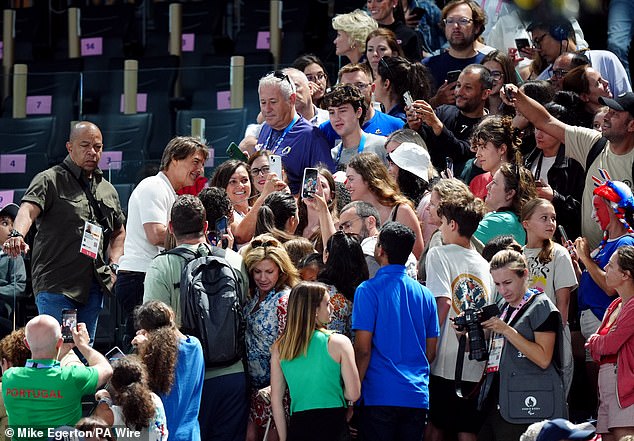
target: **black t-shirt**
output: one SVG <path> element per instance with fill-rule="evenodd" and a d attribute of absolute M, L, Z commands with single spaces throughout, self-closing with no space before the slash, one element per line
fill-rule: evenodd
<path fill-rule="evenodd" d="M 396 35 L 398 43 L 399 43 L 407 59 L 413 62 L 422 60 L 422 47 L 417 33 L 402 22 L 396 21 L 389 25 L 381 25 L 379 26 L 391 30 Z"/>

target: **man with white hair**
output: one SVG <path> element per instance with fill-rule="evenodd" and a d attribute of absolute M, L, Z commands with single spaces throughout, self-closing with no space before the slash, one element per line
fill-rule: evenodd
<path fill-rule="evenodd" d="M 282 157 L 282 162 L 287 174 L 289 187 L 293 194 L 298 194 L 304 168 L 323 165 L 334 172 L 334 165 L 327 142 L 317 127 L 312 126 L 305 118 L 298 114 L 295 108 L 297 97 L 295 86 L 287 74 L 276 70 L 260 79 L 259 86 L 260 109 L 265 122 L 259 135 L 255 150 L 267 150 Z"/>
<path fill-rule="evenodd" d="M 25 367 L 12 367 L 3 373 L 2 384 L 3 397 L 7 412 L 9 426 L 16 431 L 20 427 L 33 430 L 27 433 L 18 431 L 15 438 L 48 439 L 48 429 L 66 425 L 73 426 L 82 416 L 81 398 L 85 395 L 93 395 L 96 390 L 107 382 L 112 374 L 112 369 L 106 358 L 90 346 L 86 324 L 79 322 L 75 328 L 71 328 L 74 344 L 88 362 L 88 367 L 82 365 L 60 366 L 59 360 L 72 349 L 73 344 L 64 344 L 60 325 L 56 319 L 48 315 L 38 315 L 27 323 L 25 331 L 25 342 L 31 353 L 32 358 L 27 360 Z"/>

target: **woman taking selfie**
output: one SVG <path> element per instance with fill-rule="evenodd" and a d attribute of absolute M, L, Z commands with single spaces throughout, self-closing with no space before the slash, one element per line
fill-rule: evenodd
<path fill-rule="evenodd" d="M 486 414 L 484 424 L 478 436 L 478 441 L 518 440 L 530 424 L 544 419 L 563 418 L 567 417 L 564 389 L 560 368 L 560 351 L 555 349 L 561 346 L 562 332 L 561 317 L 558 310 L 545 294 L 528 289 L 529 273 L 525 257 L 516 251 L 504 250 L 497 253 L 490 262 L 491 274 L 502 300 L 499 317 L 493 317 L 483 322 L 481 327 L 492 332 L 485 379 L 480 391 L 479 406 Z"/>
<path fill-rule="evenodd" d="M 284 332 L 273 346 L 271 360 L 271 399 L 274 417 L 280 441 L 340 440 L 347 431 L 346 416 L 347 402 L 356 401 L 360 395 L 360 380 L 354 357 L 354 351 L 350 340 L 345 336 L 326 330 L 332 311 L 329 295 L 325 286 L 314 282 L 302 282 L 293 288 L 288 299 L 288 322 Z M 288 431 L 283 402 L 287 386 L 291 395 L 290 420 Z"/>

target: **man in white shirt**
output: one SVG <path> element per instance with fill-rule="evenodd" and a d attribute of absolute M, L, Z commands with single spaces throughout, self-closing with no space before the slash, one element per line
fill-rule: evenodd
<path fill-rule="evenodd" d="M 193 185 L 198 177 L 204 173 L 204 163 L 208 156 L 208 147 L 198 139 L 190 137 L 176 137 L 170 141 L 164 150 L 159 171 L 156 175 L 146 178 L 135 188 L 130 197 L 128 207 L 127 233 L 124 245 L 124 254 L 119 260 L 115 290 L 116 296 L 120 304 L 125 322 L 123 345 L 127 346 L 134 336 L 132 316 L 133 309 L 143 301 L 143 284 L 146 272 L 153 258 L 162 250 L 166 235 L 170 211 L 177 196 L 176 191 L 186 186 Z"/>

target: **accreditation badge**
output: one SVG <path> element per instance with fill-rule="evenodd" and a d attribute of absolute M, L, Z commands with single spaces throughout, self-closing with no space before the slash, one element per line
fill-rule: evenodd
<path fill-rule="evenodd" d="M 502 351 L 505 341 L 503 336 L 496 335 L 492 340 L 489 351 L 489 356 L 487 364 L 487 373 L 497 372 L 499 369 Z"/>
<path fill-rule="evenodd" d="M 102 227 L 89 221 L 85 221 L 84 231 L 81 244 L 80 253 L 84 254 L 92 258 L 92 259 L 96 259 L 99 251 L 99 245 L 101 240 L 102 234 Z"/>

